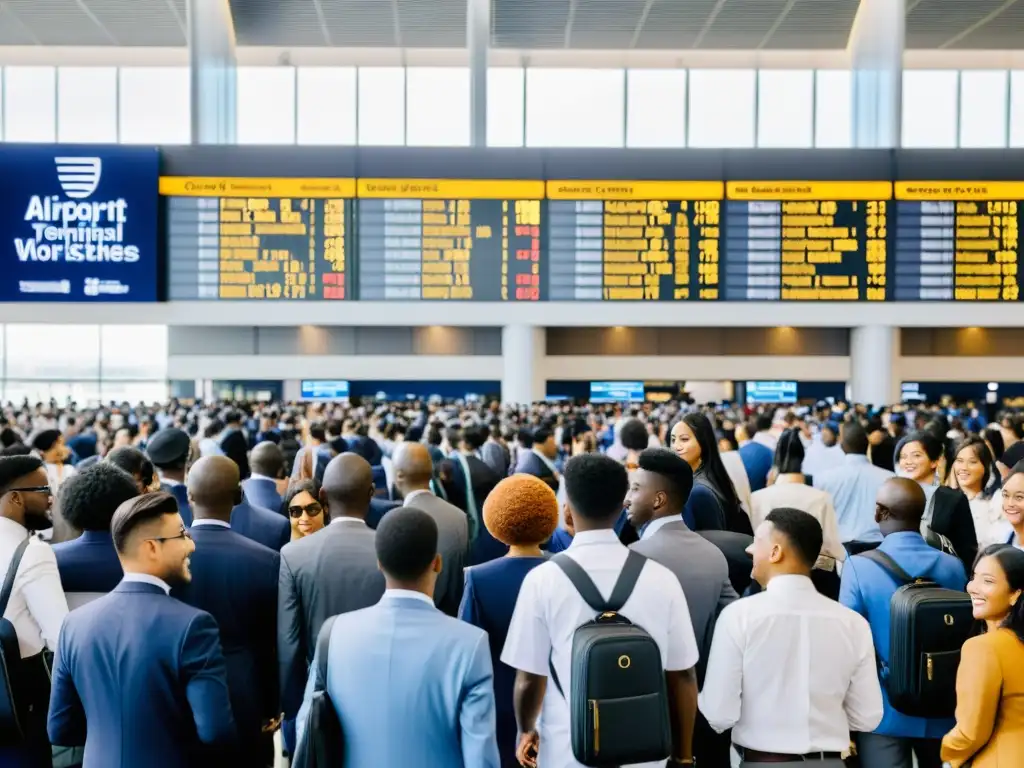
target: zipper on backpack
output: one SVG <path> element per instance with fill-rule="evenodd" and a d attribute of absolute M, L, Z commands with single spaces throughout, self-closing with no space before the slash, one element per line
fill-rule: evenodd
<path fill-rule="evenodd" d="M 599 753 L 600 747 L 600 732 L 599 709 L 598 701 L 593 699 L 588 701 L 592 711 L 593 723 L 593 745 L 595 757 Z"/>
<path fill-rule="evenodd" d="M 933 659 L 929 653 L 926 657 L 926 672 L 927 678 L 929 682 L 933 681 L 934 668 Z"/>

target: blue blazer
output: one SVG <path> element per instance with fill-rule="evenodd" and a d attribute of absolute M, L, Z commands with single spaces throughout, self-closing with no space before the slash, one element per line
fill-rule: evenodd
<path fill-rule="evenodd" d="M 752 492 L 764 489 L 767 484 L 767 476 L 771 470 L 774 458 L 772 450 L 767 446 L 751 441 L 740 447 L 738 451 L 746 472 Z"/>
<path fill-rule="evenodd" d="M 402 503 L 375 497 L 370 500 L 370 507 L 367 513 L 366 520 L 367 525 L 372 529 L 376 529 L 384 515 L 392 509 L 401 506 Z"/>
<path fill-rule="evenodd" d="M 243 498 L 242 502 L 233 509 L 231 516 L 231 527 L 240 534 L 277 552 L 291 540 L 291 528 L 288 519 L 278 513 L 249 503 L 247 499 Z"/>
<path fill-rule="evenodd" d="M 386 594 L 377 605 L 337 616 L 332 629 L 326 687 L 337 712 L 344 736 L 345 768 L 412 766 L 419 768 L 498 768 L 499 760 L 495 737 L 495 712 L 492 665 L 487 636 L 483 630 L 447 616 L 423 599 Z M 304 726 L 312 691 L 312 674 L 297 721 L 300 730 Z"/>
<path fill-rule="evenodd" d="M 253 505 L 279 513 L 282 503 L 282 498 L 278 492 L 274 481 L 261 478 L 250 478 L 243 481 L 242 485 L 246 498 L 250 500 Z"/>
<path fill-rule="evenodd" d="M 179 512 L 186 528 L 191 525 L 193 517 L 187 495 L 187 487 L 183 484 L 170 485 L 165 483 L 161 483 L 161 490 L 172 494 L 178 502 Z"/>
<path fill-rule="evenodd" d="M 213 616 L 217 623 L 225 662 L 232 709 L 239 734 L 239 759 L 243 765 L 259 765 L 262 723 L 280 715 L 276 648 L 279 554 L 226 527 L 207 525 L 195 525 L 189 530 L 197 547 L 191 558 L 191 583 L 171 590 L 174 597 Z"/>
<path fill-rule="evenodd" d="M 56 559 L 62 585 L 65 593 L 98 593 L 105 594 L 114 590 L 122 580 L 123 572 L 109 531 L 84 531 L 79 538 L 52 545 Z"/>
<path fill-rule="evenodd" d="M 236 736 L 218 630 L 213 617 L 166 595 L 161 587 L 137 582 L 122 582 L 114 591 L 69 614 L 63 624 L 54 661 L 47 733 L 53 745 L 85 747 L 83 768 L 184 768 L 224 766 L 223 756 L 218 748 L 234 743 Z"/>

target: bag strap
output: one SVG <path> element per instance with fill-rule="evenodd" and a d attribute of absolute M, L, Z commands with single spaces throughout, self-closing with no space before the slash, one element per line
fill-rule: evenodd
<path fill-rule="evenodd" d="M 470 469 L 466 458 L 460 451 L 456 451 L 456 456 L 461 466 L 464 477 L 466 486 L 466 501 L 468 521 L 468 537 L 471 545 L 477 538 L 479 530 L 479 515 L 472 486 Z"/>
<path fill-rule="evenodd" d="M 5 613 L 13 590 L 13 586 L 22 557 L 29 544 L 31 533 L 18 546 L 15 551 L 8 569 L 2 588 L 0 588 L 0 617 Z"/>
<path fill-rule="evenodd" d="M 329 652 L 331 636 L 336 616 L 332 616 L 325 621 L 318 636 L 315 654 L 318 662 L 317 667 L 317 672 L 314 687 L 314 691 L 323 691 L 326 686 L 329 656 Z"/>
<path fill-rule="evenodd" d="M 892 578 L 901 586 L 914 582 L 916 579 L 908 574 L 892 557 L 876 548 L 859 554 L 858 557 L 862 557 L 872 561 L 878 565 Z"/>

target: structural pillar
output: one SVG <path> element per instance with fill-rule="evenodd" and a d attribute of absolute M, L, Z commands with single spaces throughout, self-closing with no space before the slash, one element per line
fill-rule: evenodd
<path fill-rule="evenodd" d="M 849 48 L 852 72 L 852 143 L 855 148 L 898 148 L 901 142 L 903 55 L 905 44 L 906 0 L 861 0 L 849 38 Z"/>
<path fill-rule="evenodd" d="M 237 66 L 234 23 L 228 0 L 187 0 L 189 40 L 191 126 L 191 144 L 234 144 L 236 140 L 236 78 Z"/>
<path fill-rule="evenodd" d="M 491 5 L 490 0 L 467 0 L 467 45 L 469 57 L 470 89 L 470 147 L 487 147 L 487 84 L 488 54 L 490 39 Z"/>
<path fill-rule="evenodd" d="M 854 402 L 878 406 L 900 402 L 901 389 L 897 374 L 900 351 L 900 328 L 877 325 L 851 328 L 850 360 L 851 364 L 850 384 L 851 397 Z"/>
<path fill-rule="evenodd" d="M 546 353 L 546 337 L 544 328 L 524 324 L 504 326 L 502 334 L 502 348 L 503 368 L 501 392 L 502 404 L 526 405 L 543 400 L 546 396 L 546 377 L 544 364 Z"/>

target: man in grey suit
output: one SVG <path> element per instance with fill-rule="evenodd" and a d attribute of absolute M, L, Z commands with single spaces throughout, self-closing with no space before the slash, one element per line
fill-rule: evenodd
<path fill-rule="evenodd" d="M 457 507 L 434 495 L 429 488 L 433 474 L 433 462 L 425 444 L 402 442 L 392 454 L 394 484 L 404 501 L 404 506 L 411 506 L 424 511 L 433 518 L 438 528 L 438 552 L 442 560 L 442 571 L 437 579 L 433 595 L 436 606 L 446 614 L 453 617 L 457 615 L 464 584 L 463 570 L 468 551 L 468 522 L 466 514 Z"/>
<path fill-rule="evenodd" d="M 716 619 L 721 609 L 738 598 L 729 578 L 728 564 L 721 550 L 688 527 L 682 520 L 682 513 L 693 486 L 693 473 L 688 464 L 673 452 L 665 449 L 646 449 L 638 455 L 638 468 L 630 474 L 630 488 L 624 503 L 629 520 L 638 531 L 642 531 L 641 539 L 630 547 L 637 552 L 667 567 L 676 575 L 684 591 L 700 653 L 700 660 L 697 665 L 698 686 L 702 687 Z M 729 739 L 713 732 L 702 716 L 698 716 L 694 733 L 694 754 L 701 767 L 730 768 Z"/>
<path fill-rule="evenodd" d="M 278 605 L 278 648 L 283 712 L 286 718 L 294 718 L 301 704 L 309 664 L 313 658 L 317 636 L 324 621 L 330 617 L 376 604 L 385 591 L 385 578 L 378 568 L 375 546 L 375 531 L 367 526 L 365 518 L 375 492 L 370 465 L 360 455 L 345 452 L 331 460 L 324 473 L 319 500 L 330 516 L 331 523 L 320 532 L 289 543 L 281 551 Z"/>

